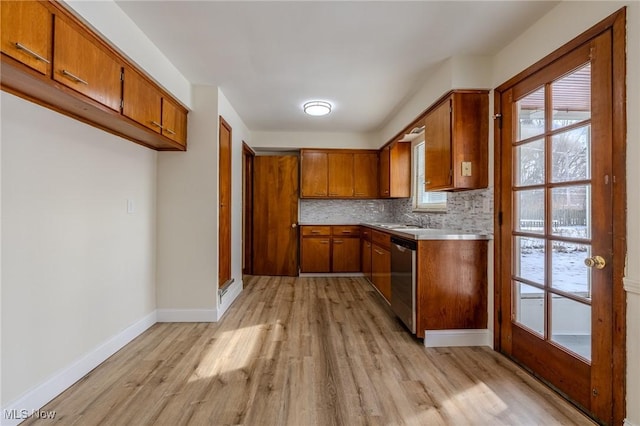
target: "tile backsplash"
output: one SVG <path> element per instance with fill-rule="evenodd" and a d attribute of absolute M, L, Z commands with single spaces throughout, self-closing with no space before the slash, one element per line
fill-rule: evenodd
<path fill-rule="evenodd" d="M 318 224 L 350 224 L 379 222 L 383 223 L 388 222 L 418 224 L 427 228 L 443 228 L 477 232 L 493 232 L 493 188 L 486 189 L 448 193 L 447 210 L 442 212 L 412 212 L 412 199 L 340 200 L 324 199 L 320 200 L 310 199 L 300 199 L 299 223 Z"/>
<path fill-rule="evenodd" d="M 486 189 L 448 193 L 446 211 L 440 212 L 412 212 L 412 199 L 401 199 L 393 200 L 393 222 L 417 224 L 427 228 L 443 229 L 442 228 L 476 232 L 486 232 L 493 233 L 493 188 Z"/>
<path fill-rule="evenodd" d="M 378 199 L 368 200 L 318 199 L 300 199 L 299 219 L 300 223 L 315 224 L 353 224 L 377 222 L 392 222 L 394 215 L 394 200 Z"/>

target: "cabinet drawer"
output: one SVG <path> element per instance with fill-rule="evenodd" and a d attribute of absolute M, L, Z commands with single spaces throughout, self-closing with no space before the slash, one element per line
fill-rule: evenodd
<path fill-rule="evenodd" d="M 388 249 L 390 248 L 390 234 L 374 230 L 372 230 L 372 235 L 371 239 L 373 243 L 378 245 L 381 247 Z"/>
<path fill-rule="evenodd" d="M 301 234 L 304 236 L 329 236 L 331 233 L 331 226 L 308 226 L 304 225 L 306 226 L 301 226 Z"/>
<path fill-rule="evenodd" d="M 361 238 L 367 241 L 371 241 L 371 234 L 372 230 L 369 228 L 365 227 L 361 227 L 360 234 L 361 232 Z"/>
<path fill-rule="evenodd" d="M 360 226 L 354 225 L 344 225 L 342 226 L 332 226 L 332 236 L 360 236 Z"/>

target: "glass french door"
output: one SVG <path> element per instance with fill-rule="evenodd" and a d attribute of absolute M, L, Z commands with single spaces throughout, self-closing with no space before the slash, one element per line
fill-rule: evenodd
<path fill-rule="evenodd" d="M 499 237 L 503 255 L 500 265 L 501 307 L 500 348 L 504 352 L 596 417 L 606 419 L 610 417 L 611 407 L 612 315 L 612 275 L 610 265 L 613 247 L 612 226 L 612 166 L 611 122 L 612 106 L 611 35 L 605 32 L 501 93 L 503 127 L 500 153 L 501 175 L 501 208 L 503 219 Z"/>

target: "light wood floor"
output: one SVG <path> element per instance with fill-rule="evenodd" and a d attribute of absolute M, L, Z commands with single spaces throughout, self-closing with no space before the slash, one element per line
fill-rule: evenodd
<path fill-rule="evenodd" d="M 221 424 L 264 425 L 500 425 L 518 425 L 592 424 L 586 417 L 504 357 L 487 348 L 449 348 L 427 349 L 404 330 L 377 294 L 363 278 L 313 278 L 247 277 L 245 290 L 219 323 L 176 323 L 155 325 L 43 408 L 57 411 L 56 420 L 64 424 L 91 425 L 206 425 Z M 25 424 L 39 423 L 34 418 Z"/>

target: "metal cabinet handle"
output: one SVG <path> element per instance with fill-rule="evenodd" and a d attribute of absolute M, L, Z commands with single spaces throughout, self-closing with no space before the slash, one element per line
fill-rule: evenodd
<path fill-rule="evenodd" d="M 164 130 L 168 133 L 172 135 L 174 135 L 177 133 L 171 129 L 165 128 Z"/>
<path fill-rule="evenodd" d="M 67 77 L 68 77 L 76 82 L 81 83 L 85 85 L 89 85 L 89 83 L 85 80 L 64 69 L 62 69 L 61 73 Z"/>
<path fill-rule="evenodd" d="M 374 252 L 380 255 L 383 255 L 384 253 L 378 250 L 379 249 L 374 249 Z"/>
<path fill-rule="evenodd" d="M 327 244 L 330 242 L 326 240 L 323 240 L 319 242 L 322 244 Z"/>
<path fill-rule="evenodd" d="M 297 224 L 296 223 L 292 223 L 291 226 L 291 228 L 296 228 L 297 226 Z"/>
<path fill-rule="evenodd" d="M 343 244 L 343 241 L 341 240 L 336 240 L 334 239 L 333 243 L 336 244 Z"/>
<path fill-rule="evenodd" d="M 37 59 L 38 60 L 42 61 L 48 64 L 50 64 L 49 60 L 30 49 L 18 42 L 15 42 L 14 45 L 15 45 L 17 49 L 21 50 Z"/>
<path fill-rule="evenodd" d="M 351 234 L 351 231 L 345 230 L 343 230 L 342 233 L 345 234 Z"/>
<path fill-rule="evenodd" d="M 150 123 L 155 126 L 161 129 L 163 129 L 162 125 L 158 123 L 155 121 L 151 121 Z"/>
<path fill-rule="evenodd" d="M 311 233 L 314 234 L 318 234 L 321 232 L 317 230 L 312 230 Z"/>

